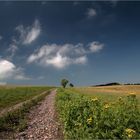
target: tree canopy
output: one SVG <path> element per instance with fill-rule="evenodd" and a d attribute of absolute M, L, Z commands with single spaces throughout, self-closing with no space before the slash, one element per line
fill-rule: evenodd
<path fill-rule="evenodd" d="M 62 87 L 65 88 L 69 82 L 67 79 L 62 79 L 61 82 Z"/>

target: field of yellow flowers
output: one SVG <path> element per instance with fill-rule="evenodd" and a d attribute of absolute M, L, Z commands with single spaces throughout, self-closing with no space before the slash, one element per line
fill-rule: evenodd
<path fill-rule="evenodd" d="M 57 95 L 56 102 L 60 120 L 63 124 L 63 128 L 64 138 L 67 139 L 140 139 L 140 111 L 139 109 L 136 95 L 133 93 L 131 93 L 124 97 L 117 97 L 115 101 L 110 102 L 100 99 L 102 98 L 96 97 L 92 97 L 84 95 L 77 93 L 72 90 L 68 89 L 64 89 L 60 88 Z"/>

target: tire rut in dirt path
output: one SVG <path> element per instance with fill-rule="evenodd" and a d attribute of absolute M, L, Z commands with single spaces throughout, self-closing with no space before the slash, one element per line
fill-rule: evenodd
<path fill-rule="evenodd" d="M 17 139 L 35 139 L 42 140 L 55 139 L 59 139 L 58 133 L 59 129 L 59 124 L 55 121 L 56 119 L 55 114 L 56 116 L 55 109 L 55 102 L 56 90 L 52 90 L 50 94 L 45 97 L 45 101 L 44 99 L 41 104 L 31 110 L 29 114 L 28 128 L 23 132 L 18 135 Z"/>

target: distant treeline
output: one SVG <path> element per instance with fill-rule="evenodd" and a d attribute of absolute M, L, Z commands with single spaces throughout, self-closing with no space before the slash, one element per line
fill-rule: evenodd
<path fill-rule="evenodd" d="M 112 83 L 103 84 L 95 85 L 92 86 L 108 86 L 121 85 L 140 85 L 140 83 L 129 83 L 123 84 L 116 82 L 112 82 Z"/>
<path fill-rule="evenodd" d="M 126 83 L 128 84 L 123 84 L 126 85 L 140 85 L 140 83 Z"/>

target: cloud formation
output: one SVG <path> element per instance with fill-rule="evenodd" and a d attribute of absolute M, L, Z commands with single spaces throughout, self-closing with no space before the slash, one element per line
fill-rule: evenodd
<path fill-rule="evenodd" d="M 96 10 L 92 8 L 89 8 L 86 14 L 88 18 L 91 18 L 96 16 L 97 14 Z"/>
<path fill-rule="evenodd" d="M 89 43 L 88 45 L 91 52 L 98 52 L 103 49 L 104 45 L 105 44 L 102 44 L 96 41 Z"/>
<path fill-rule="evenodd" d="M 19 32 L 20 36 L 19 35 L 19 40 L 23 45 L 27 45 L 30 44 L 37 39 L 41 32 L 41 28 L 39 20 L 36 19 L 33 24 L 32 26 L 25 27 L 22 25 L 20 25 L 16 27 L 16 31 Z"/>
<path fill-rule="evenodd" d="M 0 80 L 13 79 L 22 80 L 26 80 L 30 78 L 27 78 L 23 72 L 23 69 L 21 68 L 17 68 L 13 63 L 9 61 L 4 59 L 0 59 Z"/>
<path fill-rule="evenodd" d="M 28 63 L 32 63 L 34 62 L 41 65 L 42 66 L 52 66 L 56 68 L 61 69 L 73 64 L 85 64 L 88 60 L 87 55 L 90 53 L 94 53 L 98 52 L 102 49 L 104 45 L 98 42 L 92 42 L 85 46 L 81 43 L 75 45 L 71 44 L 58 45 L 56 44 L 47 44 L 43 46 L 39 49 L 37 50 L 32 54 L 31 54 L 27 60 Z"/>
<path fill-rule="evenodd" d="M 11 45 L 10 43 L 8 50 L 7 48 L 7 52 L 10 52 L 10 55 L 7 57 L 10 59 L 12 59 L 18 49 L 17 45 L 13 43 Z"/>
<path fill-rule="evenodd" d="M 15 36 L 13 36 L 10 44 L 8 50 L 7 48 L 7 52 L 11 53 L 10 54 L 8 58 L 9 59 L 11 60 L 16 53 L 19 48 L 18 46 L 25 45 L 29 45 L 34 41 L 37 39 L 41 32 L 41 28 L 39 20 L 36 19 L 32 25 L 30 26 L 24 27 L 26 26 L 20 25 L 15 28 L 15 29 L 19 35 L 18 38 Z"/>
<path fill-rule="evenodd" d="M 16 68 L 14 64 L 6 60 L 0 60 L 0 79 L 5 79 L 12 76 L 14 72 L 14 71 Z"/>

